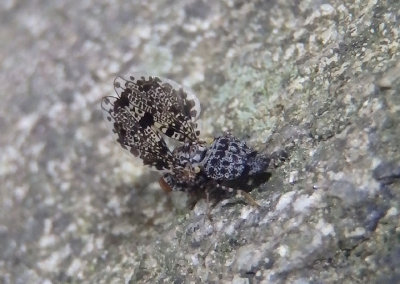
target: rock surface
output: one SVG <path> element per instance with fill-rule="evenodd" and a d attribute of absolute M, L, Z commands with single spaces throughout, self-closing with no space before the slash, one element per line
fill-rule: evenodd
<path fill-rule="evenodd" d="M 400 44 L 399 33 L 400 1 L 313 1 L 196 1 L 114 1 L 22 1 L 9 0 L 0 2 L 0 131 L 0 283 L 54 283 L 63 282 L 112 283 L 392 283 L 400 283 L 400 94 Z M 207 203 L 201 199 L 192 210 L 185 205 L 185 194 L 178 193 L 168 196 L 158 188 L 158 174 L 138 166 L 130 157 L 122 155 L 103 122 L 99 102 L 102 97 L 113 93 L 112 83 L 115 73 L 145 71 L 170 78 L 194 89 L 203 105 L 202 132 L 204 136 L 215 136 L 228 129 L 258 149 L 270 153 L 281 148 L 289 152 L 289 160 L 271 172 L 271 179 L 250 193 L 262 207 L 258 209 L 235 197 L 216 203 L 211 210 L 211 220 L 207 218 Z"/>

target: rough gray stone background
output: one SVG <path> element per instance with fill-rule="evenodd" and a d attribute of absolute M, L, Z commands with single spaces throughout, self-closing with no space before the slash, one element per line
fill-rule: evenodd
<path fill-rule="evenodd" d="M 400 192 L 400 42 L 399 38 L 400 2 L 395 0 L 337 1 L 302 0 L 298 1 L 185 1 L 72 1 L 6 0 L 0 3 L 0 282 L 5 283 L 190 283 L 400 283 Z M 122 154 L 103 121 L 99 104 L 100 97 L 113 94 L 112 83 L 115 73 L 144 71 L 170 78 L 194 89 L 203 103 L 202 128 L 204 136 L 217 135 L 228 129 L 260 150 L 269 152 L 284 148 L 290 153 L 290 159 L 272 172 L 271 180 L 250 192 L 263 208 L 254 208 L 238 196 L 222 201 L 212 207 L 211 220 L 206 217 L 207 205 L 203 199 L 191 210 L 185 206 L 185 194 L 178 193 L 168 196 L 157 186 L 158 174 L 141 167 L 129 157 Z"/>

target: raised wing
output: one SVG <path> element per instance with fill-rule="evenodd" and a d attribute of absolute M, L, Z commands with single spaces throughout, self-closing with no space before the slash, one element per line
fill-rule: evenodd
<path fill-rule="evenodd" d="M 117 142 L 126 150 L 143 161 L 144 165 L 149 165 L 161 171 L 170 171 L 174 169 L 176 165 L 175 159 L 162 138 L 160 133 L 152 128 L 152 119 L 141 110 L 137 108 L 132 109 L 130 97 L 124 94 L 118 97 L 107 97 L 103 98 L 101 105 L 105 115 L 111 127 L 113 132 L 117 137 Z"/>
<path fill-rule="evenodd" d="M 183 87 L 171 80 L 155 76 L 151 76 L 140 74 L 135 74 L 123 77 L 117 77 L 114 82 L 114 87 L 119 99 L 126 102 L 129 111 L 141 125 L 155 127 L 167 136 L 179 141 L 196 141 L 199 133 L 196 129 L 196 121 L 200 113 L 200 105 L 199 101 L 192 91 Z"/>

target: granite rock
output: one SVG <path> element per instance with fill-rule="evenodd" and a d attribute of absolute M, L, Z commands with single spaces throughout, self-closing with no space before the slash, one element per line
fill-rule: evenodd
<path fill-rule="evenodd" d="M 188 0 L 166 1 L 17 1 L 9 0 L 0 2 L 0 154 L 0 282 L 5 283 L 218 283 L 396 283 L 400 281 L 400 195 L 399 191 L 400 177 L 400 44 L 398 22 L 400 15 L 400 2 L 396 1 L 294 1 L 200 1 Z M 201 130 L 204 136 L 217 136 L 227 129 L 264 153 L 285 150 L 290 158 L 272 170 L 270 179 L 249 193 L 262 207 L 256 208 L 235 196 L 210 205 L 200 199 L 192 209 L 186 205 L 188 197 L 184 193 L 164 194 L 157 185 L 159 174 L 140 166 L 130 157 L 122 154 L 103 121 L 99 103 L 102 97 L 113 93 L 112 81 L 116 74 L 142 71 L 170 78 L 194 89 L 203 105 Z"/>

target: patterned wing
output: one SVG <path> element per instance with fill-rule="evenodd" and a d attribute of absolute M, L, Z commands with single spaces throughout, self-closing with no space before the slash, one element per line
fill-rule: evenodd
<path fill-rule="evenodd" d="M 119 99 L 129 101 L 129 111 L 134 114 L 137 120 L 154 127 L 158 129 L 167 136 L 179 141 L 196 141 L 199 133 L 196 129 L 197 124 L 195 122 L 199 116 L 200 112 L 200 103 L 196 96 L 188 89 L 183 87 L 171 80 L 155 76 L 149 76 L 141 74 L 125 76 L 127 78 L 117 77 L 114 82 L 114 87 Z"/>
<path fill-rule="evenodd" d="M 152 128 L 152 121 L 139 109 L 132 109 L 129 96 L 123 95 L 119 97 L 107 97 L 103 98 L 101 105 L 107 120 L 111 126 L 113 132 L 117 137 L 117 141 L 123 148 L 142 160 L 144 164 L 152 166 L 161 171 L 166 170 L 172 170 L 176 164 L 175 159 L 160 134 Z"/>

